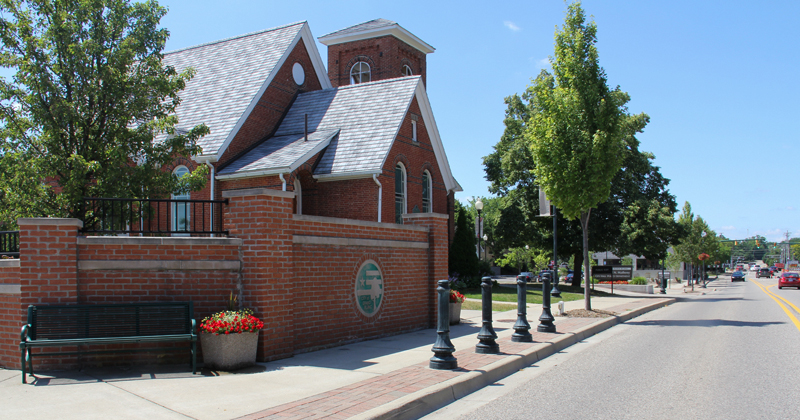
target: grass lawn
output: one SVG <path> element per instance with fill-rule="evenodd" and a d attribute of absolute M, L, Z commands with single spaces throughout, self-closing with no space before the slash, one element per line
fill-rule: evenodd
<path fill-rule="evenodd" d="M 496 302 L 516 302 L 517 298 L 516 287 L 508 287 L 494 286 L 492 289 L 492 300 Z M 551 303 L 557 302 L 561 300 L 566 301 L 571 301 L 583 299 L 583 288 L 559 284 L 559 289 L 562 293 L 560 298 L 551 297 Z M 540 304 L 543 302 L 541 284 L 529 284 L 527 290 L 527 303 Z M 481 292 L 480 288 L 475 288 L 464 291 L 464 295 L 468 298 L 477 299 L 481 299 Z M 611 294 L 596 290 L 591 293 L 592 296 L 608 296 Z"/>
<path fill-rule="evenodd" d="M 511 310 L 517 309 L 517 304 L 492 303 L 492 312 L 503 312 Z M 482 306 L 481 302 L 470 301 L 466 301 L 462 303 L 462 309 L 467 310 L 481 310 Z"/>

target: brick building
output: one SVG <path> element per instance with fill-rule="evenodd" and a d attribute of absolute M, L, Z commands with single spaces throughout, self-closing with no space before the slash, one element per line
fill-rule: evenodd
<path fill-rule="evenodd" d="M 206 123 L 211 133 L 199 141 L 204 152 L 197 156 L 177 158 L 170 170 L 178 175 L 206 164 L 211 172 L 205 190 L 174 198 L 228 199 L 223 218 L 229 237 L 81 237 L 79 219 L 20 219 L 20 259 L 0 261 L 0 366 L 16 368 L 19 362 L 18 335 L 28 304 L 193 300 L 197 319 L 219 310 L 232 289 L 267 324 L 260 336 L 258 360 L 267 361 L 301 352 L 432 326 L 435 322 L 435 281 L 447 277 L 447 255 L 453 232 L 454 193 L 461 190 L 451 172 L 425 88 L 427 55 L 435 50 L 396 23 L 378 18 L 319 38 L 329 49 L 327 72 L 305 21 L 167 53 L 163 61 L 180 71 L 191 66 L 197 73 L 181 94 L 182 102 L 177 111 L 179 131 Z M 190 209 L 184 223 L 213 222 L 215 215 Z M 100 359 L 60 359 L 36 361 L 61 366 Z"/>

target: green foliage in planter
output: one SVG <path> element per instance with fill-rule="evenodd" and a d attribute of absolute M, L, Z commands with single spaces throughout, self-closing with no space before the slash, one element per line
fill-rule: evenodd
<path fill-rule="evenodd" d="M 645 285 L 647 284 L 647 280 L 646 278 L 641 276 L 639 276 L 632 278 L 629 282 L 629 284 L 636 285 Z"/>

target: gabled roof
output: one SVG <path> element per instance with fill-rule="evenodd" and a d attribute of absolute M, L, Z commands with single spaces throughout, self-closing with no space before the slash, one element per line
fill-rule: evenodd
<path fill-rule="evenodd" d="M 368 171 L 380 173 L 385 158 L 394 140 L 420 81 L 419 75 L 404 78 L 392 79 L 305 93 L 299 95 L 276 132 L 276 136 L 304 132 L 304 117 L 307 113 L 309 131 L 341 129 L 338 139 L 333 140 L 317 165 L 315 175 L 358 173 Z"/>
<path fill-rule="evenodd" d="M 435 155 L 447 189 L 461 191 L 460 187 L 453 177 L 448 163 L 424 87 L 419 76 L 409 76 L 299 94 L 274 136 L 222 170 L 219 178 L 237 178 L 289 172 L 285 161 L 278 161 L 276 153 L 287 154 L 282 148 L 304 136 L 306 114 L 308 122 L 309 142 L 314 138 L 324 143 L 324 138 L 328 138 L 329 142 L 316 166 L 314 177 L 321 181 L 328 180 L 367 177 L 373 174 L 380 174 L 411 103 L 416 95 Z M 304 155 L 309 158 L 323 148 L 317 147 Z M 303 162 L 298 157 L 291 170 Z M 329 133 L 339 133 L 333 137 Z M 290 156 L 300 156 L 296 153 Z"/>
<path fill-rule="evenodd" d="M 177 110 L 178 121 L 177 129 L 184 131 L 204 122 L 209 128 L 211 133 L 197 141 L 203 150 L 202 156 L 194 158 L 217 161 L 248 116 L 268 85 L 295 45 L 302 39 L 314 65 L 315 70 L 323 88 L 331 86 L 306 21 L 283 26 L 165 53 L 164 63 L 175 67 L 179 72 L 191 66 L 197 72 L 180 94 L 182 101 Z"/>
<path fill-rule="evenodd" d="M 426 54 L 434 52 L 434 48 L 395 22 L 388 20 L 379 18 L 330 33 L 318 38 L 321 43 L 327 46 L 334 45 L 342 43 L 391 35 L 403 41 L 422 52 Z"/>
<path fill-rule="evenodd" d="M 224 179 L 231 177 L 238 178 L 292 172 L 328 145 L 339 132 L 338 130 L 319 130 L 309 134 L 307 141 L 304 133 L 298 133 L 274 137 L 256 147 L 220 171 L 217 178 Z"/>

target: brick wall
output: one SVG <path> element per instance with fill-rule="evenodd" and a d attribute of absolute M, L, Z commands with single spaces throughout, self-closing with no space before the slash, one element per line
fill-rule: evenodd
<path fill-rule="evenodd" d="M 243 240 L 242 256 L 243 270 L 244 304 L 254 309 L 256 315 L 264 321 L 265 327 L 259 337 L 258 359 L 263 361 L 289 357 L 293 354 L 294 342 L 293 305 L 292 252 L 291 215 L 293 205 L 294 193 L 267 189 L 225 191 L 222 195 L 230 200 L 230 205 L 226 207 L 225 222 L 230 234 Z"/>
<path fill-rule="evenodd" d="M 19 362 L 19 349 L 18 345 L 20 328 L 25 315 L 20 302 L 19 279 L 19 259 L 8 260 L 0 259 L 0 367 L 11 369 L 18 367 Z"/>
<path fill-rule="evenodd" d="M 18 368 L 17 334 L 25 319 L 23 309 L 29 304 L 66 303 L 102 303 L 193 300 L 196 320 L 222 309 L 231 291 L 241 292 L 243 305 L 251 308 L 266 323 L 259 340 L 258 360 L 266 361 L 289 357 L 296 353 L 425 328 L 435 323 L 435 281 L 447 277 L 447 215 L 434 214 L 408 214 L 404 225 L 293 214 L 294 193 L 270 189 L 228 190 L 224 194 L 230 201 L 225 211 L 225 223 L 233 238 L 196 238 L 76 237 L 80 222 L 72 219 L 20 219 L 21 255 L 18 268 L 0 266 L 0 285 L 11 283 L 18 272 L 19 292 L 10 294 L 7 287 L 0 289 L 0 365 Z M 354 292 L 357 272 L 366 260 L 375 261 L 381 272 L 384 288 L 380 309 L 372 317 L 359 312 Z M 70 368 L 79 364 L 157 362 L 183 362 L 185 352 L 171 357 L 158 353 L 141 355 L 35 358 L 36 368 Z M 76 348 L 63 348 L 58 351 L 72 351 Z"/>

